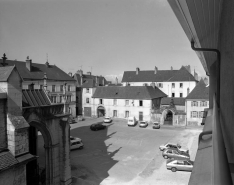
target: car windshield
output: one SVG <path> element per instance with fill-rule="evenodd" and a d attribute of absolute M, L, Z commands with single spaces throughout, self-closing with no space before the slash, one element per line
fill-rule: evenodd
<path fill-rule="evenodd" d="M 140 122 L 143 124 L 145 124 L 145 122 L 143 121 Z"/>
<path fill-rule="evenodd" d="M 155 122 L 154 125 L 159 125 L 159 123 Z"/>
<path fill-rule="evenodd" d="M 128 120 L 128 122 L 133 122 L 133 120 Z"/>

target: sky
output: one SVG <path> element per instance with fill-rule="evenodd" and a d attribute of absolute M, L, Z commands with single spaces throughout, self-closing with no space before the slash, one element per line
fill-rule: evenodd
<path fill-rule="evenodd" d="M 51 65 L 56 65 L 67 73 L 70 72 L 74 73 L 81 68 L 85 74 L 91 70 L 93 75 L 100 75 L 105 76 L 107 80 L 113 80 L 117 76 L 120 82 L 124 71 L 135 71 L 137 66 L 142 70 L 154 70 L 155 65 L 160 70 L 174 69 L 178 69 L 183 65 L 190 65 L 193 71 L 195 70 L 201 76 L 205 76 L 205 72 L 196 54 L 190 47 L 190 43 L 180 25 L 168 3 L 167 0 L 0 0 L 0 55 L 6 53 L 8 59 L 13 60 L 25 61 L 27 56 L 31 59 L 33 63 L 44 63 L 48 60 Z"/>

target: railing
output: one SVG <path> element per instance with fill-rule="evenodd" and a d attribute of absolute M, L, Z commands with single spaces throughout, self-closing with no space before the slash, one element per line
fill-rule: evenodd
<path fill-rule="evenodd" d="M 216 97 L 214 94 L 213 101 L 213 134 L 212 138 L 213 142 L 213 163 L 212 168 L 213 166 L 212 173 L 212 184 L 219 185 L 225 184 L 226 185 L 232 185 L 232 182 L 231 175 L 229 167 L 228 162 L 225 145 L 224 142 L 223 138 L 223 134 L 220 122 L 220 114 L 219 109 L 217 105 L 216 98 Z"/>

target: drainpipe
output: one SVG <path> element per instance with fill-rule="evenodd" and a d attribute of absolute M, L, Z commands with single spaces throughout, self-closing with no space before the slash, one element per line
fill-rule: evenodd
<path fill-rule="evenodd" d="M 220 66 L 221 54 L 219 50 L 218 49 L 202 48 L 195 48 L 195 43 L 192 39 L 191 44 L 191 48 L 196 51 L 212 52 L 215 52 L 217 55 L 217 72 L 216 70 L 217 76 L 217 84 L 216 88 L 217 94 L 217 99 L 218 109 L 220 106 Z"/>

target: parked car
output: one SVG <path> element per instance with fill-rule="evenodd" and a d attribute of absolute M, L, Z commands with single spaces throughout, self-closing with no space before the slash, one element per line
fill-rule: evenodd
<path fill-rule="evenodd" d="M 170 159 L 174 158 L 172 159 L 184 160 L 188 160 L 190 159 L 190 155 L 187 153 L 178 151 L 177 149 L 167 149 L 162 152 L 162 156 L 166 159 L 170 158 Z"/>
<path fill-rule="evenodd" d="M 187 171 L 192 172 L 194 162 L 189 160 L 178 160 L 168 159 L 166 163 L 166 165 L 167 169 L 173 171 L 171 172 L 182 171 Z"/>
<path fill-rule="evenodd" d="M 170 149 L 168 148 L 175 149 L 176 149 L 182 152 L 190 153 L 189 152 L 189 150 L 187 149 L 180 148 L 182 147 L 178 144 L 167 142 L 169 143 L 163 144 L 165 145 L 160 145 L 159 149 L 162 151 L 166 150 L 164 149 Z"/>
<path fill-rule="evenodd" d="M 160 123 L 158 122 L 153 122 L 153 124 L 152 128 L 155 129 L 160 129 Z"/>
<path fill-rule="evenodd" d="M 76 122 L 75 118 L 73 116 L 69 116 L 68 119 L 69 124 L 72 124 Z"/>
<path fill-rule="evenodd" d="M 111 117 L 105 117 L 103 122 L 106 123 L 111 123 L 112 121 Z"/>
<path fill-rule="evenodd" d="M 146 121 L 140 121 L 139 126 L 139 127 L 146 128 L 148 126 L 148 122 Z"/>
<path fill-rule="evenodd" d="M 128 126 L 135 126 L 137 123 L 137 121 L 135 117 L 128 117 L 128 121 L 127 122 Z"/>
<path fill-rule="evenodd" d="M 101 124 L 102 123 L 94 123 L 96 124 L 92 124 L 90 127 L 91 130 L 94 131 L 101 130 L 106 128 L 106 126 Z"/>
<path fill-rule="evenodd" d="M 84 145 L 81 139 L 77 137 L 70 136 L 70 150 L 77 149 L 83 149 Z"/>

